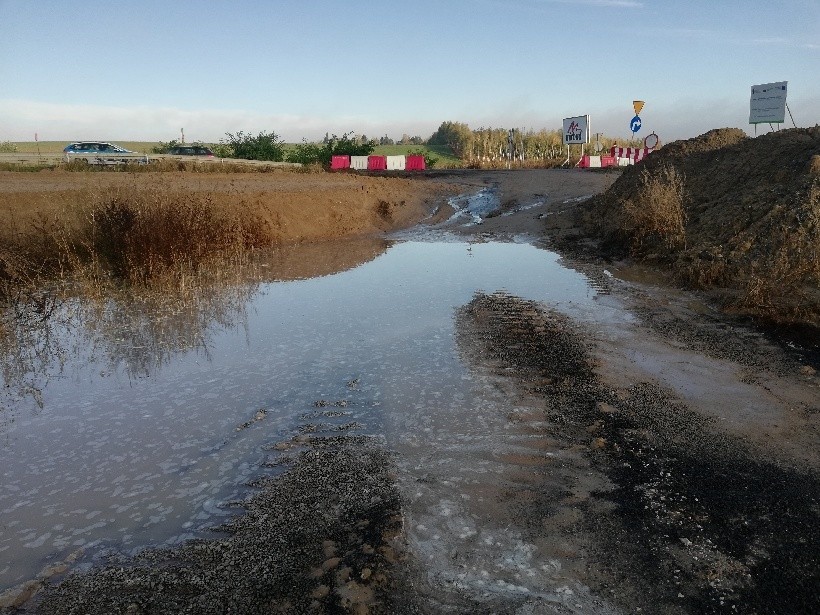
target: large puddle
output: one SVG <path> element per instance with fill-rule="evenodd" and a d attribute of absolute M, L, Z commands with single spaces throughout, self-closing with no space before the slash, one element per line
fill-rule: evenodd
<path fill-rule="evenodd" d="M 81 549 L 91 554 L 105 547 L 128 553 L 150 544 L 175 544 L 218 522 L 231 510 L 226 504 L 247 494 L 246 482 L 266 471 L 265 464 L 278 454 L 270 446 L 304 432 L 323 433 L 345 430 L 376 435 L 404 456 L 399 465 L 411 470 L 432 462 L 430 447 L 438 441 L 451 452 L 462 445 L 462 453 L 504 422 L 504 402 L 477 381 L 460 357 L 454 338 L 454 313 L 478 292 L 502 291 L 539 302 L 586 322 L 625 318 L 611 298 L 601 295 L 583 275 L 560 266 L 557 255 L 525 243 L 467 243 L 442 234 L 435 241 L 399 241 L 368 262 L 344 272 L 309 279 L 244 286 L 183 324 L 170 315 L 160 324 L 142 316 L 140 304 L 110 308 L 103 324 L 74 326 L 66 306 L 60 324 L 50 327 L 45 339 L 28 339 L 31 348 L 6 357 L 4 367 L 5 396 L 0 414 L 0 461 L 3 488 L 0 492 L 0 591 L 38 574 L 43 568 Z M 461 520 L 459 533 L 474 534 L 480 530 Z M 427 506 L 457 507 L 444 500 Z M 488 408 L 477 417 L 465 409 Z M 417 448 L 425 457 L 412 457 Z"/>

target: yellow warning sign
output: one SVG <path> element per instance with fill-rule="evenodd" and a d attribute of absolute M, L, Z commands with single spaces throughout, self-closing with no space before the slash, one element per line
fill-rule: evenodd
<path fill-rule="evenodd" d="M 638 100 L 634 100 L 633 103 L 634 110 L 636 115 L 639 115 L 644 105 L 644 101 Z"/>

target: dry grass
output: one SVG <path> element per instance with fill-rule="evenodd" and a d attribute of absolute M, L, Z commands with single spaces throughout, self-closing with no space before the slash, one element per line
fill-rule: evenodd
<path fill-rule="evenodd" d="M 260 163 L 234 162 L 227 160 L 209 160 L 169 158 L 153 159 L 149 164 L 144 164 L 135 162 L 126 164 L 100 165 L 89 165 L 85 160 L 77 159 L 67 162 L 62 162 L 58 165 L 60 170 L 105 173 L 117 172 L 140 173 L 173 172 L 204 173 L 265 173 L 287 171 L 295 172 L 301 170 L 300 166 L 281 165 Z"/>
<path fill-rule="evenodd" d="M 167 191 L 161 186 L 146 190 L 127 186 L 110 187 L 96 195 L 83 190 L 70 204 L 63 203 L 52 209 L 45 209 L 24 222 L 10 224 L 0 238 L 0 293 L 8 301 L 22 293 L 29 294 L 53 281 L 69 281 L 76 287 L 81 286 L 85 295 L 99 295 L 108 292 L 110 286 L 126 285 L 147 287 L 170 286 L 178 288 L 196 278 L 205 266 L 217 262 L 231 268 L 244 260 L 250 251 L 273 242 L 262 221 L 244 212 L 230 211 L 217 207 L 208 193 L 185 194 Z"/>
<path fill-rule="evenodd" d="M 623 202 L 619 215 L 621 219 L 620 232 L 624 234 L 633 255 L 659 254 L 673 252 L 686 247 L 686 215 L 684 207 L 684 178 L 671 166 L 666 166 L 654 173 L 650 173 L 645 170 L 641 172 L 639 189 L 634 197 Z"/>
<path fill-rule="evenodd" d="M 6 349 L 0 367 L 5 383 L 15 383 L 20 393 L 38 399 L 39 381 L 64 354 L 77 351 L 63 348 L 57 332 L 62 324 L 88 330 L 94 344 L 101 340 L 116 354 L 122 346 L 122 356 L 111 359 L 126 363 L 129 373 L 146 375 L 157 360 L 164 360 L 184 346 L 204 348 L 208 322 L 231 320 L 255 286 L 244 283 L 253 249 L 272 243 L 259 218 L 218 208 L 207 193 L 184 194 L 167 191 L 161 186 L 145 191 L 133 187 L 111 187 L 97 194 L 83 191 L 72 200 L 58 199 L 57 205 L 0 232 L 0 302 L 4 308 L 0 322 L 0 348 Z M 131 347 L 146 348 L 146 352 L 132 352 Z M 131 309 L 136 302 L 142 306 L 139 310 Z"/>
<path fill-rule="evenodd" d="M 146 192 L 129 190 L 125 192 L 107 195 L 89 214 L 88 223 L 72 246 L 67 244 L 68 250 L 83 256 L 94 265 L 108 272 L 116 278 L 143 285 L 153 280 L 168 276 L 171 271 L 176 275 L 195 274 L 202 264 L 217 258 L 222 261 L 231 262 L 241 259 L 246 251 L 271 244 L 271 238 L 265 231 L 261 222 L 249 216 L 241 217 L 216 208 L 210 194 L 169 194 L 161 190 Z"/>
<path fill-rule="evenodd" d="M 769 243 L 777 249 L 754 261 L 748 274 L 744 279 L 740 296 L 731 304 L 731 308 L 743 312 L 766 316 L 777 313 L 777 320 L 810 322 L 820 327 L 820 314 L 815 310 L 820 303 L 820 246 L 817 239 L 820 234 L 820 185 L 816 184 L 812 187 L 809 197 L 810 205 L 791 224 L 781 223 L 769 238 Z"/>
<path fill-rule="evenodd" d="M 411 224 L 430 211 L 431 203 L 458 187 L 403 179 L 319 173 L 313 168 L 300 173 L 278 169 L 271 173 L 218 174 L 170 173 L 67 173 L 59 170 L 40 173 L 6 173 L 0 185 L 0 298 L 12 298 L 19 292 L 57 283 L 86 287 L 90 294 L 104 294 L 111 286 L 174 287 L 192 283 L 204 268 L 230 268 L 243 263 L 257 249 L 294 242 L 323 241 L 364 235 Z"/>
<path fill-rule="evenodd" d="M 820 127 L 778 131 L 751 140 L 739 129 L 717 129 L 693 139 L 675 142 L 648 156 L 640 165 L 629 167 L 605 194 L 591 200 L 584 208 L 582 222 L 589 231 L 603 240 L 603 248 L 619 258 L 629 253 L 640 258 L 666 262 L 684 285 L 708 291 L 729 310 L 781 323 L 800 323 L 820 326 L 820 157 Z"/>

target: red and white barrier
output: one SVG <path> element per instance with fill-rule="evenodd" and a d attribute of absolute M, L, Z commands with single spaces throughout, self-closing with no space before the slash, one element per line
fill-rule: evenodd
<path fill-rule="evenodd" d="M 368 157 L 367 170 L 387 170 L 387 157 L 383 155 L 370 155 Z"/>
<path fill-rule="evenodd" d="M 601 156 L 595 156 L 585 155 L 581 157 L 581 158 L 577 166 L 580 168 L 601 168 Z"/>
<path fill-rule="evenodd" d="M 351 165 L 350 160 L 350 156 L 346 155 L 333 155 L 331 159 L 331 169 L 335 170 L 348 169 Z"/>
<path fill-rule="evenodd" d="M 381 155 L 361 156 L 333 155 L 331 158 L 331 170 L 338 170 L 348 169 L 359 170 L 425 170 L 425 161 L 423 155 L 411 154 L 413 155 L 405 155 L 385 156 Z"/>
<path fill-rule="evenodd" d="M 405 170 L 406 166 L 406 156 L 402 155 L 392 155 L 386 157 L 387 170 Z"/>
<path fill-rule="evenodd" d="M 617 159 L 625 159 L 631 161 L 626 164 L 634 164 L 643 160 L 652 150 L 648 148 L 643 148 L 621 147 L 613 146 L 610 150 L 610 155 Z M 619 165 L 623 164 L 619 160 L 618 163 Z"/>
<path fill-rule="evenodd" d="M 405 166 L 406 170 L 425 170 L 426 166 L 425 160 L 423 155 L 419 154 L 412 154 L 406 156 L 406 164 Z"/>
<path fill-rule="evenodd" d="M 617 165 L 616 160 L 614 156 L 599 156 L 584 155 L 581 158 L 577 166 L 580 168 L 604 168 Z"/>

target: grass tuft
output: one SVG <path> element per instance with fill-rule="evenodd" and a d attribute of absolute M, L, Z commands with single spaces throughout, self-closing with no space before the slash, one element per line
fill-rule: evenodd
<path fill-rule="evenodd" d="M 685 248 L 686 240 L 684 198 L 684 177 L 671 166 L 665 166 L 653 173 L 642 170 L 639 182 L 639 189 L 633 198 L 623 201 L 619 214 L 621 218 L 620 231 L 629 245 L 630 252 L 634 255 L 644 255 L 655 252 L 672 252 Z"/>
<path fill-rule="evenodd" d="M 8 301 L 21 292 L 32 292 L 57 280 L 70 278 L 74 286 L 84 287 L 84 294 L 101 294 L 111 285 L 129 285 L 146 287 L 177 286 L 184 280 L 191 280 L 204 268 L 218 263 L 225 268 L 243 262 L 253 250 L 275 242 L 264 222 L 248 211 L 227 211 L 216 207 L 209 194 L 171 192 L 159 186 L 149 190 L 133 188 L 110 189 L 88 197 L 87 203 L 76 204 L 59 214 L 36 216 L 22 228 L 9 228 L 0 239 L 0 298 Z"/>

